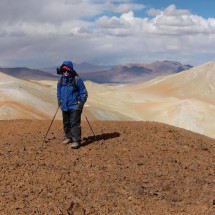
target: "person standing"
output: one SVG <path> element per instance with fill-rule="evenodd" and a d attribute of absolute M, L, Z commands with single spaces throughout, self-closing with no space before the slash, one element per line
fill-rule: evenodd
<path fill-rule="evenodd" d="M 71 144 L 71 148 L 76 149 L 81 146 L 81 118 L 82 110 L 87 99 L 88 93 L 83 81 L 77 74 L 73 67 L 73 63 L 70 61 L 64 61 L 59 70 L 60 71 L 61 77 L 57 84 L 57 93 L 58 105 L 61 107 L 63 120 L 63 128 L 65 133 L 66 139 L 62 142 L 65 144 Z"/>

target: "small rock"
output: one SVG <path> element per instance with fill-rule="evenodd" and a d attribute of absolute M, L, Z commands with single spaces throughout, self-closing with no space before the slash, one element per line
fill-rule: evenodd
<path fill-rule="evenodd" d="M 183 201 L 182 200 L 182 198 L 176 194 L 173 194 L 169 196 L 169 201 L 175 203 Z"/>
<path fill-rule="evenodd" d="M 78 203 L 71 202 L 69 205 L 69 206 L 67 210 L 68 214 L 71 215 L 86 215 L 86 212 L 84 208 Z"/>
<path fill-rule="evenodd" d="M 142 183 L 136 183 L 130 186 L 130 191 L 131 189 L 132 193 L 138 196 L 142 196 L 144 194 L 144 190 L 145 192 L 143 185 L 142 187 Z"/>

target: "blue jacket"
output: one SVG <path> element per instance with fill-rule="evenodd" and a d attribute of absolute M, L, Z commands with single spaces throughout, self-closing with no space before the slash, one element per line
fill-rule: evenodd
<path fill-rule="evenodd" d="M 62 76 L 59 80 L 57 86 L 57 98 L 60 102 L 61 100 L 61 110 L 64 111 L 73 110 L 77 110 L 81 109 L 80 104 L 81 106 L 86 102 L 88 95 L 86 88 L 82 79 L 77 76 L 71 76 L 73 75 L 66 76 L 62 75 Z M 73 70 L 72 63 L 70 66 L 70 61 L 64 61 L 64 63 L 62 64 L 69 66 L 73 72 Z M 73 79 L 75 79 L 76 86 L 73 86 Z"/>

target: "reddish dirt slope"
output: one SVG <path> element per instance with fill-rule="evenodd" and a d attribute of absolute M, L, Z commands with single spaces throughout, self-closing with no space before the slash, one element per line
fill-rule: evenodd
<path fill-rule="evenodd" d="M 69 145 L 63 145 L 61 142 L 63 138 L 62 121 L 55 121 L 48 136 L 49 142 L 42 144 L 42 140 L 51 121 L 45 121 L 16 120 L 12 121 L 0 121 L 0 161 L 1 165 L 0 184 L 0 215 L 15 214 L 45 214 L 50 215 L 73 214 L 95 214 L 151 215 L 188 214 L 215 215 L 215 145 L 214 140 L 198 134 L 164 124 L 148 122 L 91 122 L 98 141 L 93 140 L 92 134 L 86 122 L 82 122 L 83 132 L 83 138 L 82 147 L 78 150 L 72 150 Z"/>

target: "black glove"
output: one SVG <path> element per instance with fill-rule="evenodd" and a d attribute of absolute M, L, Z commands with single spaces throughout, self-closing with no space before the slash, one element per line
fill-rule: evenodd
<path fill-rule="evenodd" d="M 79 103 L 79 108 L 82 110 L 83 109 L 84 105 L 85 102 L 81 101 Z"/>
<path fill-rule="evenodd" d="M 60 100 L 58 100 L 58 106 L 61 106 L 62 101 Z"/>

